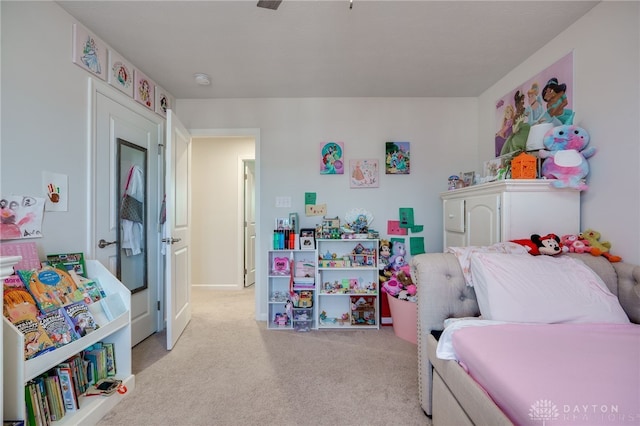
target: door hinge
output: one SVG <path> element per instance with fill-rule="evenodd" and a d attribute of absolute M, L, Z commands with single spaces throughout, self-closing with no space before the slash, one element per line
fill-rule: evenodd
<path fill-rule="evenodd" d="M 157 301 L 157 310 L 160 311 L 161 309 L 161 302 L 159 301 Z"/>
<path fill-rule="evenodd" d="M 162 155 L 163 147 L 165 146 L 162 144 L 158 144 L 158 155 Z"/>

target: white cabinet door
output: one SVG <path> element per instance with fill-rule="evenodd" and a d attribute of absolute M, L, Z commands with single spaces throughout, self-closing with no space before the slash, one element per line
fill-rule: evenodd
<path fill-rule="evenodd" d="M 466 201 L 466 211 L 467 237 L 466 246 L 484 246 L 491 245 L 500 241 L 500 194 L 490 194 L 476 197 L 469 197 Z"/>

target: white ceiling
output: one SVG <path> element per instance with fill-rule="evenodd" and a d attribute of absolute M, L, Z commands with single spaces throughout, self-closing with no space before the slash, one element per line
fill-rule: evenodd
<path fill-rule="evenodd" d="M 476 97 L 595 6 L 598 1 L 445 1 L 353 0 L 353 8 L 349 9 L 349 0 L 283 0 L 278 10 L 259 8 L 256 0 L 210 1 L 91 1 L 74 0 L 57 2 L 74 17 L 176 98 L 332 97 Z M 194 73 L 208 73 L 213 84 L 206 87 L 195 85 Z"/>

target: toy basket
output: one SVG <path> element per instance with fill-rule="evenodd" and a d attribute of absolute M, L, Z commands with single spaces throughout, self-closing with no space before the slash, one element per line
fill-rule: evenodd
<path fill-rule="evenodd" d="M 412 343 L 417 344 L 417 303 L 404 300 L 389 296 L 387 297 L 391 314 L 394 333 L 401 338 Z"/>

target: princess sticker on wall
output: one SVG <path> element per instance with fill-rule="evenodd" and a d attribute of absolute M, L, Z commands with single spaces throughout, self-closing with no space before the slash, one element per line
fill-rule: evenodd
<path fill-rule="evenodd" d="M 323 142 L 320 144 L 321 150 L 321 155 L 320 174 L 344 174 L 343 149 L 344 144 L 341 142 Z"/>

